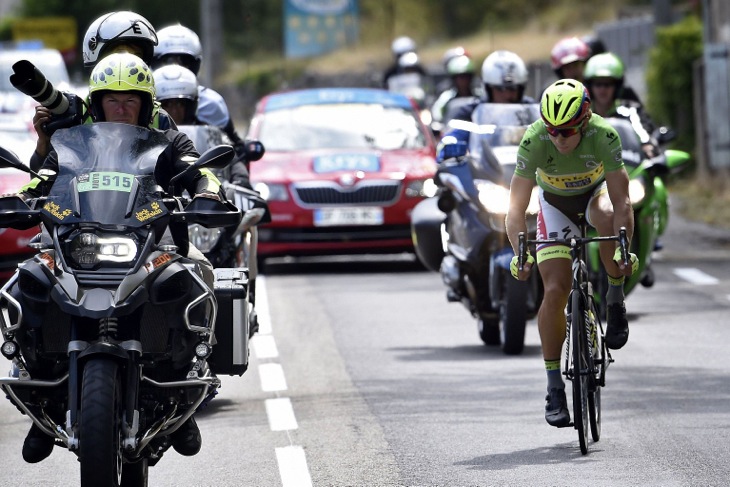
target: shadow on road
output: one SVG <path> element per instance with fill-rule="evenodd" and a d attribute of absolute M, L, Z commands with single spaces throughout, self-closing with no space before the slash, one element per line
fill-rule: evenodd
<path fill-rule="evenodd" d="M 376 273 L 420 273 L 427 274 L 427 271 L 413 254 L 369 254 L 367 255 L 347 256 L 299 257 L 274 258 L 266 260 L 261 273 L 267 275 L 329 274 Z"/>
<path fill-rule="evenodd" d="M 513 359 L 521 357 L 533 357 L 541 355 L 541 348 L 537 345 L 526 345 L 521 355 L 508 355 L 502 352 L 499 346 L 487 346 L 476 344 L 474 345 L 464 345 L 453 347 L 407 347 L 389 348 L 388 351 L 399 353 L 398 359 L 404 361 L 459 361 L 498 360 Z"/>

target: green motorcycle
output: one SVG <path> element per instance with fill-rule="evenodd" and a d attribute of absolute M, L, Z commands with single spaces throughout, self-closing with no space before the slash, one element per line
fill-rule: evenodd
<path fill-rule="evenodd" d="M 687 152 L 668 149 L 663 151 L 660 155 L 650 159 L 646 159 L 641 149 L 641 143 L 630 122 L 622 118 L 605 118 L 617 130 L 622 142 L 624 163 L 630 178 L 629 191 L 634 213 L 634 233 L 631 243 L 631 252 L 637 255 L 639 262 L 639 271 L 625 281 L 624 290 L 627 296 L 639 283 L 645 287 L 651 287 L 655 280 L 652 264 L 653 252 L 659 249 L 658 240 L 666 229 L 669 218 L 669 207 L 667 181 L 669 175 L 679 172 L 690 163 L 690 156 Z M 603 298 L 607 290 L 607 278 L 601 265 L 597 244 L 593 244 L 589 250 L 589 263 L 597 297 Z M 656 137 L 662 145 L 673 138 L 672 132 L 662 128 L 657 131 Z M 601 314 L 605 316 L 605 305 L 601 299 Z"/>

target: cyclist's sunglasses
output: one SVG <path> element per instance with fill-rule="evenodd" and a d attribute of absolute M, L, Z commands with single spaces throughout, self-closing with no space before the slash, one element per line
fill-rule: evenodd
<path fill-rule="evenodd" d="M 550 136 L 556 137 L 561 136 L 565 138 L 570 137 L 579 133 L 581 129 L 581 124 L 575 126 L 562 128 L 558 128 L 554 127 L 544 124 L 547 132 Z"/>

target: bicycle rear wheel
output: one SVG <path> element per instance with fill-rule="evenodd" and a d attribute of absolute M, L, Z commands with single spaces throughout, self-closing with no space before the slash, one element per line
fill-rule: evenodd
<path fill-rule="evenodd" d="M 572 382 L 574 425 L 578 433 L 581 452 L 584 456 L 588 452 L 589 416 L 589 405 L 588 400 L 590 383 L 589 378 L 590 371 L 589 366 L 584 305 L 581 293 L 574 291 L 571 295 L 571 336 L 570 353 L 572 364 Z"/>
<path fill-rule="evenodd" d="M 601 432 L 601 389 L 605 382 L 605 372 L 608 361 L 600 322 L 600 318 L 594 301 L 591 300 L 590 305 L 591 312 L 589 324 L 592 353 L 591 367 L 594 372 L 590 375 L 591 383 L 591 388 L 588 398 L 590 426 L 591 434 L 593 441 L 599 441 Z"/>

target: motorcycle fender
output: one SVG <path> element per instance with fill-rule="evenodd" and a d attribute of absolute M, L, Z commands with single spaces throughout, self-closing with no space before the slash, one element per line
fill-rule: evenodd
<path fill-rule="evenodd" d="M 103 355 L 125 363 L 129 359 L 129 355 L 127 351 L 118 345 L 105 342 L 99 342 L 88 347 L 79 354 L 78 359 L 80 363 L 92 356 L 96 356 Z"/>
<path fill-rule="evenodd" d="M 414 208 L 411 217 L 411 235 L 417 257 L 426 268 L 434 272 L 438 272 L 444 255 L 444 251 L 441 233 L 441 228 L 447 215 L 438 208 L 437 202 L 437 198 L 429 198 L 418 203 Z"/>

